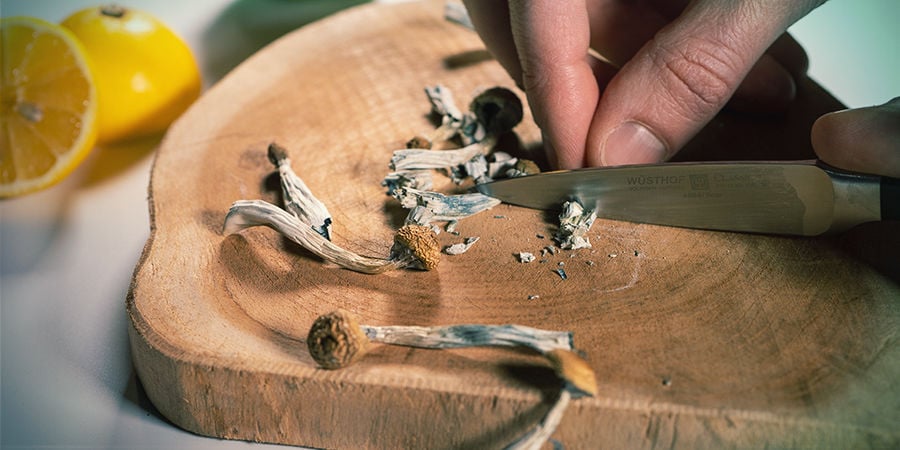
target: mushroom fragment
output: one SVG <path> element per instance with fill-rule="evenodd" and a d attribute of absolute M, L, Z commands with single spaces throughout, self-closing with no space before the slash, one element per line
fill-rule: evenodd
<path fill-rule="evenodd" d="M 458 255 L 466 252 L 473 244 L 479 240 L 479 237 L 468 237 L 461 243 L 453 244 L 444 248 L 443 252 L 449 255 Z"/>
<path fill-rule="evenodd" d="M 347 311 L 340 309 L 318 317 L 314 322 L 308 334 L 307 343 L 311 355 L 320 366 L 327 369 L 336 369 L 345 367 L 357 360 L 368 350 L 370 343 L 380 343 L 430 349 L 441 349 L 486 346 L 520 347 L 529 348 L 543 354 L 549 354 L 556 350 L 573 350 L 573 337 L 571 332 L 545 330 L 512 324 L 502 325 L 469 324 L 431 327 L 411 326 L 378 326 L 360 325 L 353 315 Z"/>
<path fill-rule="evenodd" d="M 402 206 L 409 209 L 417 207 L 422 207 L 430 212 L 429 221 L 453 221 L 474 215 L 500 204 L 498 199 L 478 193 L 473 193 L 454 195 L 446 195 L 432 191 L 422 191 L 410 188 L 401 188 L 395 193 L 395 197 L 400 201 Z"/>
<path fill-rule="evenodd" d="M 578 201 L 568 201 L 563 204 L 563 209 L 559 216 L 560 224 L 559 228 L 554 238 L 559 244 L 560 248 L 570 250 L 585 248 L 591 248 L 591 244 L 587 235 L 589 230 L 596 218 L 596 210 L 591 210 L 585 211 L 583 206 Z"/>

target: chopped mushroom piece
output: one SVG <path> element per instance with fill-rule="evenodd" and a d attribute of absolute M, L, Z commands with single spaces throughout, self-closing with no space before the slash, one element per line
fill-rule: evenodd
<path fill-rule="evenodd" d="M 401 171 L 427 169 L 450 169 L 463 164 L 480 154 L 488 153 L 491 145 L 493 145 L 493 138 L 488 140 L 474 143 L 458 149 L 446 150 L 414 149 L 402 149 L 394 151 L 390 163 L 390 168 L 395 171 Z"/>
<path fill-rule="evenodd" d="M 534 261 L 535 259 L 535 255 L 529 252 L 521 252 L 516 255 L 520 263 L 529 263 Z"/>
<path fill-rule="evenodd" d="M 322 368 L 337 369 L 345 367 L 357 360 L 366 352 L 371 342 L 431 349 L 441 349 L 486 346 L 524 347 L 546 355 L 558 350 L 573 351 L 573 336 L 571 332 L 543 330 L 515 324 L 497 325 L 470 324 L 428 327 L 414 326 L 374 326 L 360 325 L 355 316 L 347 311 L 340 309 L 318 317 L 314 322 L 308 334 L 307 343 L 311 356 Z"/>
<path fill-rule="evenodd" d="M 559 244 L 560 248 L 571 250 L 585 248 L 592 248 L 587 234 L 596 217 L 596 210 L 585 211 L 582 205 L 575 201 L 568 201 L 563 204 L 563 211 L 559 214 L 560 226 L 554 238 Z"/>
<path fill-rule="evenodd" d="M 479 123 L 476 115 L 471 113 L 464 113 L 457 108 L 451 91 L 443 85 L 437 85 L 432 87 L 426 87 L 425 92 L 432 105 L 432 111 L 436 114 L 441 116 L 442 123 L 432 134 L 428 140 L 431 142 L 448 140 L 458 136 L 462 145 L 468 145 L 482 140 L 486 135 L 484 127 Z"/>
<path fill-rule="evenodd" d="M 401 188 L 411 188 L 419 190 L 431 190 L 433 185 L 433 179 L 432 172 L 428 170 L 406 170 L 389 173 L 383 180 L 381 185 L 387 187 L 387 194 L 393 196 Z"/>
<path fill-rule="evenodd" d="M 444 253 L 451 255 L 458 255 L 466 252 L 473 244 L 479 240 L 479 237 L 468 237 L 462 243 L 458 243 L 448 246 L 443 249 Z"/>
<path fill-rule="evenodd" d="M 420 205 L 432 213 L 430 220 L 442 222 L 457 220 L 476 214 L 500 204 L 500 200 L 478 193 L 473 193 L 454 195 L 446 195 L 431 191 L 422 191 L 410 188 L 401 188 L 395 195 L 405 208 L 414 208 Z"/>

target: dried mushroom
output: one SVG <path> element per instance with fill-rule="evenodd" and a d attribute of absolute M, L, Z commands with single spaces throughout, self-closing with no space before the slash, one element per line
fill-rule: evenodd
<path fill-rule="evenodd" d="M 285 209 L 303 222 L 308 224 L 318 233 L 330 240 L 332 218 L 325 205 L 314 196 L 300 177 L 296 175 L 291 166 L 291 161 L 285 149 L 276 143 L 271 143 L 268 148 L 268 157 L 271 163 L 277 167 L 284 197 Z"/>
<path fill-rule="evenodd" d="M 554 238 L 562 249 L 572 250 L 584 248 L 592 248 L 587 234 L 596 218 L 596 210 L 591 210 L 585 211 L 584 207 L 577 201 L 568 201 L 563 204 L 562 211 L 559 216 L 560 224 L 559 228 Z"/>
<path fill-rule="evenodd" d="M 544 355 L 559 350 L 573 351 L 573 337 L 571 332 L 545 330 L 512 324 L 498 325 L 469 324 L 431 327 L 411 326 L 376 326 L 360 325 L 352 314 L 344 310 L 337 310 L 321 316 L 315 320 L 308 335 L 307 343 L 311 355 L 320 366 L 327 369 L 343 368 L 357 360 L 367 351 L 370 343 L 379 343 L 431 349 L 441 349 L 486 346 L 520 347 L 529 348 Z"/>
<path fill-rule="evenodd" d="M 416 225 L 407 225 L 399 229 L 395 237 L 390 257 L 386 259 L 359 255 L 330 242 L 330 231 L 331 219 L 323 203 L 317 199 L 303 182 L 290 168 L 286 151 L 275 143 L 269 146 L 269 159 L 278 167 L 282 180 L 286 206 L 290 212 L 262 200 L 240 200 L 233 203 L 226 216 L 222 233 L 227 236 L 255 226 L 268 226 L 325 260 L 347 269 L 363 273 L 374 274 L 401 268 L 432 270 L 436 267 L 440 257 L 440 246 L 431 227 L 420 228 Z"/>

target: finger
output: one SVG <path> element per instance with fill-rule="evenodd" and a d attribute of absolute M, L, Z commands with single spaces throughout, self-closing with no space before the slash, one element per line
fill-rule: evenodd
<path fill-rule="evenodd" d="M 809 65 L 808 55 L 801 45 L 788 33 L 784 33 L 766 50 L 766 54 L 771 56 L 780 64 L 796 79 L 800 79 L 806 76 Z"/>
<path fill-rule="evenodd" d="M 806 77 L 806 72 L 808 68 L 808 58 L 804 49 L 787 33 L 783 33 L 767 50 L 752 68 L 738 87 L 727 105 L 730 109 L 748 112 L 763 113 L 776 113 L 785 111 L 792 103 L 796 95 L 796 88 L 798 81 Z"/>
<path fill-rule="evenodd" d="M 829 164 L 846 170 L 883 175 L 900 178 L 900 96 L 882 105 L 848 110 L 827 114 L 819 118 L 812 127 L 811 136 L 813 148 L 820 159 Z"/>
<path fill-rule="evenodd" d="M 511 3 L 510 8 L 510 24 L 522 71 L 522 86 L 525 91 L 536 122 L 544 134 L 560 168 L 582 167 L 584 159 L 586 137 L 599 97 L 598 81 L 595 75 L 595 63 L 589 55 L 590 35 L 588 17 L 584 1 L 535 0 Z"/>
<path fill-rule="evenodd" d="M 604 91 L 588 137 L 587 165 L 609 165 L 666 161 L 722 108 L 763 53 L 798 15 L 795 11 L 767 2 L 730 2 L 728 8 L 722 7 L 723 3 L 710 0 L 691 3 L 681 16 L 663 29 L 627 63 Z"/>
<path fill-rule="evenodd" d="M 487 48 L 504 69 L 506 70 L 517 85 L 522 87 L 522 71 L 518 58 L 518 54 L 514 43 L 510 26 L 509 8 L 507 1 L 464 0 L 467 11 L 477 32 Z"/>
<path fill-rule="evenodd" d="M 787 109 L 796 97 L 796 81 L 794 77 L 785 67 L 769 54 L 764 54 L 752 67 L 740 83 L 727 105 L 731 109 L 747 112 L 762 113 L 773 113 L 782 112 Z"/>
<path fill-rule="evenodd" d="M 620 0 L 604 0 L 600 1 L 588 2 L 588 8 L 591 32 L 591 48 L 618 67 L 622 66 L 637 53 L 639 49 L 670 21 L 645 2 L 624 2 Z"/>

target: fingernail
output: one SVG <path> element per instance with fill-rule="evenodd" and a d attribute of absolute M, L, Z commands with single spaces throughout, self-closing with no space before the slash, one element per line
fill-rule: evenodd
<path fill-rule="evenodd" d="M 646 127 L 638 122 L 628 121 L 615 128 L 608 136 L 601 150 L 601 161 L 603 165 L 613 165 L 634 164 L 655 163 L 664 161 L 667 156 L 666 146 Z"/>

